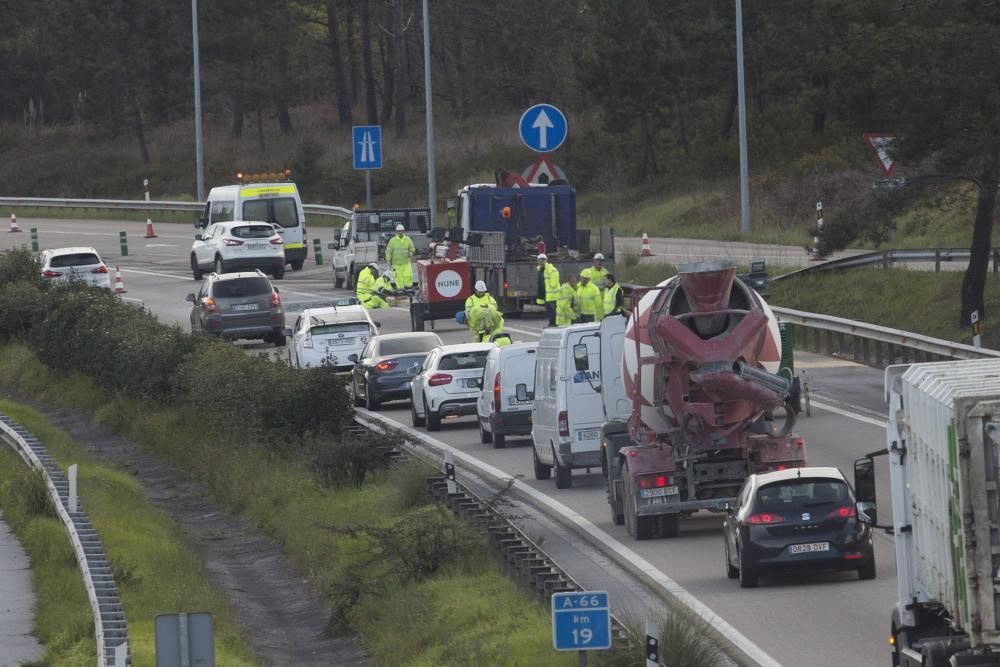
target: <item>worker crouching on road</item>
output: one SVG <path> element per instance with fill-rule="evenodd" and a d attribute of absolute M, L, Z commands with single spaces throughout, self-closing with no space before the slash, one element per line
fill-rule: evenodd
<path fill-rule="evenodd" d="M 599 321 L 603 318 L 603 298 L 600 291 L 591 281 L 589 272 L 581 275 L 581 281 L 577 291 L 577 301 L 579 305 L 580 314 L 579 321 L 583 323 Z"/>
<path fill-rule="evenodd" d="M 554 266 L 548 263 L 546 254 L 542 253 L 537 256 L 537 292 L 536 304 L 544 305 L 548 319 L 548 326 L 556 326 L 557 295 L 560 285 L 559 272 Z"/>
<path fill-rule="evenodd" d="M 581 277 L 586 272 L 590 277 L 590 282 L 594 285 L 604 294 L 605 286 L 605 277 L 609 274 L 608 270 L 604 268 L 605 258 L 602 253 L 596 253 L 593 258 L 593 265 L 581 271 Z"/>
<path fill-rule="evenodd" d="M 576 274 L 570 273 L 567 277 L 567 282 L 561 285 L 557 294 L 556 319 L 556 326 L 567 326 L 574 323 L 579 317 L 577 298 L 577 292 L 578 288 Z"/>
<path fill-rule="evenodd" d="M 401 223 L 395 226 L 396 235 L 389 240 L 386 249 L 386 259 L 395 276 L 395 284 L 398 289 L 407 289 L 413 285 L 413 279 L 411 259 L 416 255 L 415 247 L 411 238 L 405 235 L 405 228 Z"/>
<path fill-rule="evenodd" d="M 490 336 L 503 332 L 504 319 L 498 308 L 496 301 L 488 292 L 485 282 L 479 279 L 474 286 L 474 293 L 468 297 L 465 303 L 465 319 L 470 331 L 473 342 L 484 342 L 489 340 Z"/>
<path fill-rule="evenodd" d="M 380 288 L 384 291 L 386 283 L 384 279 L 380 277 L 377 263 L 372 263 L 361 270 L 357 278 L 356 296 L 364 307 L 369 309 L 384 308 L 388 307 L 388 303 L 379 293 Z"/>

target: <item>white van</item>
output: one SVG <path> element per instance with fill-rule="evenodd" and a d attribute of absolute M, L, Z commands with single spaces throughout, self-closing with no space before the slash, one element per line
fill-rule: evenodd
<path fill-rule="evenodd" d="M 548 479 L 555 467 L 557 488 L 568 488 L 572 485 L 571 469 L 601 467 L 602 431 L 604 411 L 599 389 L 601 380 L 598 330 L 599 322 L 544 329 L 537 348 L 535 378 L 535 398 L 532 408 L 532 436 L 535 479 Z"/>
<path fill-rule="evenodd" d="M 507 436 L 530 436 L 532 428 L 531 411 L 534 398 L 535 366 L 537 343 L 518 343 L 492 349 L 488 355 L 484 372 L 482 388 L 477 405 L 481 443 L 493 443 L 495 449 L 505 447 Z"/>
<path fill-rule="evenodd" d="M 289 354 L 292 366 L 296 368 L 316 367 L 329 364 L 340 370 L 352 369 L 354 363 L 348 358 L 353 354 L 360 355 L 368 341 L 377 334 L 378 323 L 372 320 L 367 309 L 360 305 L 304 309 L 292 328 L 285 333 L 289 338 Z"/>
<path fill-rule="evenodd" d="M 289 182 L 271 182 L 267 183 L 249 183 L 217 187 L 210 190 L 203 214 L 195 223 L 195 227 L 204 228 L 217 222 L 238 221 L 266 222 L 275 225 L 284 242 L 285 262 L 295 271 L 301 269 L 307 256 L 305 214 L 296 184 Z"/>

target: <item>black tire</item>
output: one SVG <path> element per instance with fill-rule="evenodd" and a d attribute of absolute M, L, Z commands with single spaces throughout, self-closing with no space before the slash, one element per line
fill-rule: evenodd
<path fill-rule="evenodd" d="M 730 553 L 728 543 L 728 539 L 724 534 L 724 549 L 726 570 L 727 578 L 733 580 L 737 579 L 739 576 L 739 569 L 731 564 Z"/>
<path fill-rule="evenodd" d="M 741 588 L 755 588 L 758 584 L 758 576 L 750 564 L 745 561 L 744 552 L 740 551 L 738 559 L 739 561 L 738 573 L 739 583 Z"/>
<path fill-rule="evenodd" d="M 561 489 L 570 488 L 572 485 L 572 476 L 571 469 L 563 466 L 559 462 L 553 453 L 553 457 L 555 465 L 555 484 L 557 489 Z"/>
<path fill-rule="evenodd" d="M 857 569 L 858 575 L 860 580 L 871 580 L 875 579 L 877 574 L 876 569 L 876 562 L 873 556 L 869 562 Z"/>
<path fill-rule="evenodd" d="M 193 253 L 191 256 L 191 266 L 193 278 L 194 280 L 199 281 L 203 279 L 203 273 L 200 268 L 197 262 L 196 256 Z"/>
<path fill-rule="evenodd" d="M 425 323 L 424 316 L 421 304 L 417 303 L 418 304 L 411 304 L 410 315 L 411 313 L 411 331 L 416 332 L 423 332 L 425 329 Z"/>
<path fill-rule="evenodd" d="M 374 397 L 371 386 L 366 386 L 366 393 L 365 397 L 364 406 L 367 410 L 372 411 L 378 411 L 379 407 L 379 401 Z"/>
<path fill-rule="evenodd" d="M 334 279 L 334 287 L 340 289 L 338 288 L 343 288 L 345 282 L 344 278 L 338 278 L 335 274 Z"/>
<path fill-rule="evenodd" d="M 351 391 L 353 402 L 354 407 L 364 407 L 364 401 L 358 395 L 356 389 L 356 383 L 352 374 L 351 387 Z"/>
<path fill-rule="evenodd" d="M 221 256 L 216 256 L 214 264 L 215 273 L 221 275 L 225 273 L 225 267 Z"/>
<path fill-rule="evenodd" d="M 291 267 L 293 271 L 299 271 L 303 268 L 304 260 L 295 260 L 290 263 Z"/>
<path fill-rule="evenodd" d="M 352 263 L 348 268 L 347 276 L 345 280 L 347 288 L 354 289 L 356 285 L 356 275 L 354 271 L 354 266 Z"/>
<path fill-rule="evenodd" d="M 287 340 L 283 332 L 277 330 L 272 337 L 272 341 L 275 347 L 285 347 Z"/>
<path fill-rule="evenodd" d="M 493 434 L 485 430 L 482 423 L 481 418 L 479 422 L 480 442 L 483 444 L 490 444 L 493 440 Z"/>
<path fill-rule="evenodd" d="M 424 427 L 426 422 L 424 416 L 418 416 L 415 409 L 415 404 L 411 399 L 411 422 L 412 426 L 417 427 Z"/>
<path fill-rule="evenodd" d="M 506 438 L 505 434 L 493 434 L 492 436 L 494 448 L 497 449 L 505 448 L 506 444 Z"/>
<path fill-rule="evenodd" d="M 276 269 L 272 273 L 272 277 L 276 280 L 280 280 L 284 278 L 285 272 L 285 267 L 281 267 Z"/>
<path fill-rule="evenodd" d="M 533 458 L 534 476 L 536 480 L 542 481 L 547 480 L 550 478 L 552 470 L 551 466 L 541 463 L 538 458 L 534 445 L 532 447 Z"/>
<path fill-rule="evenodd" d="M 681 514 L 676 514 L 661 515 L 660 519 L 662 536 L 666 538 L 676 538 L 679 534 Z"/>
<path fill-rule="evenodd" d="M 430 411 L 425 400 L 424 404 L 427 427 L 427 431 L 440 431 L 441 427 L 441 416 Z"/>

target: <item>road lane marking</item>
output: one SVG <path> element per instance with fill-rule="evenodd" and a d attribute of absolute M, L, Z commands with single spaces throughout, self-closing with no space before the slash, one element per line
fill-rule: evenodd
<path fill-rule="evenodd" d="M 888 422 L 884 419 L 879 419 L 841 408 L 825 402 L 811 399 L 811 406 L 841 416 L 853 419 L 860 422 L 884 429 Z"/>
<path fill-rule="evenodd" d="M 356 414 L 389 428 L 397 429 L 429 447 L 444 452 L 449 452 L 457 459 L 504 484 L 516 489 L 565 519 L 599 543 L 608 547 L 627 563 L 626 568 L 631 567 L 638 570 L 671 596 L 713 627 L 737 649 L 751 659 L 760 667 L 781 667 L 780 663 L 670 577 L 658 569 L 654 565 L 580 514 L 533 487 L 489 464 L 481 461 L 463 451 L 383 415 L 355 407 Z"/>

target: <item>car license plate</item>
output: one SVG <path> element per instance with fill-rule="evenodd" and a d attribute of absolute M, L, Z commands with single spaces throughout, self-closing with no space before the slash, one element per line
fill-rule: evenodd
<path fill-rule="evenodd" d="M 327 346 L 336 346 L 353 344 L 356 340 L 353 338 L 339 338 L 335 339 L 327 339 Z"/>
<path fill-rule="evenodd" d="M 577 441 L 600 439 L 600 429 L 590 429 L 586 430 L 582 430 L 577 432 Z"/>
<path fill-rule="evenodd" d="M 237 304 L 232 307 L 232 310 L 237 312 L 246 311 L 255 311 L 259 309 L 259 304 Z"/>
<path fill-rule="evenodd" d="M 644 489 L 640 491 L 640 496 L 644 498 L 649 498 L 660 497 L 670 495 L 676 495 L 680 492 L 678 486 L 674 485 L 660 488 L 648 489 Z"/>
<path fill-rule="evenodd" d="M 267 248 L 267 244 L 257 243 L 251 243 L 246 246 L 248 250 L 258 251 L 263 250 Z"/>
<path fill-rule="evenodd" d="M 828 542 L 820 542 L 816 543 L 812 543 L 789 545 L 789 554 L 799 554 L 821 552 L 826 552 L 830 550 L 830 546 Z"/>
<path fill-rule="evenodd" d="M 527 405 L 532 402 L 527 400 L 523 401 L 519 401 L 516 397 L 508 397 L 508 405 L 512 407 L 514 406 Z"/>

